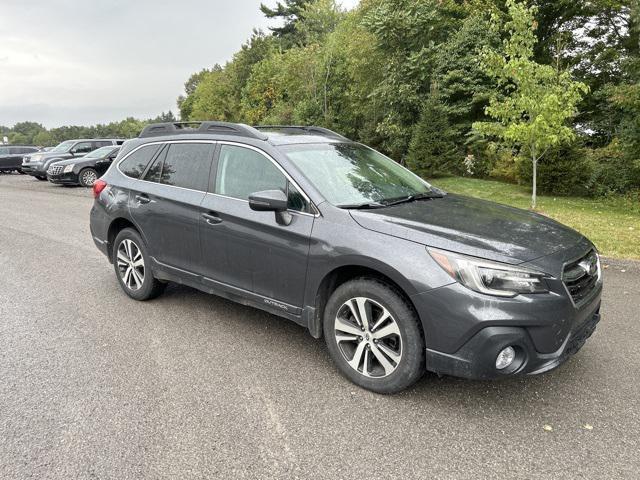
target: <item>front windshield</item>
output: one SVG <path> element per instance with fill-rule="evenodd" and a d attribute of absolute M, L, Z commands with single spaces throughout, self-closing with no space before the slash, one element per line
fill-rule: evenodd
<path fill-rule="evenodd" d="M 357 144 L 311 144 L 307 145 L 291 145 L 282 147 L 288 157 L 296 166 L 316 187 L 329 202 L 337 206 L 348 206 L 372 203 L 384 203 L 411 196 L 434 193 L 433 189 L 428 183 L 387 157 L 367 147 Z"/>
<path fill-rule="evenodd" d="M 114 149 L 114 147 L 110 146 L 105 146 L 107 147 L 102 147 L 95 150 L 91 152 L 84 156 L 84 158 L 100 158 L 105 157 L 111 153 Z"/>
<path fill-rule="evenodd" d="M 52 149 L 50 152 L 55 153 L 57 153 L 68 152 L 75 142 L 73 141 L 66 141 L 61 143 Z"/>

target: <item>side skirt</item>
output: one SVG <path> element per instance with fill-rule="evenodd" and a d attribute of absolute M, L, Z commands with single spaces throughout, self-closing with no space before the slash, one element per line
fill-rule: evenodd
<path fill-rule="evenodd" d="M 164 264 L 152 257 L 154 276 L 160 280 L 169 281 L 191 287 L 204 292 L 222 297 L 240 304 L 250 306 L 289 320 L 308 328 L 308 316 L 304 315 L 301 308 L 233 286 L 184 270 Z"/>

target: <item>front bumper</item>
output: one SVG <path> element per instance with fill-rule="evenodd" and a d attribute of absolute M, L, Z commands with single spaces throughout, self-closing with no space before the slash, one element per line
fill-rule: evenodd
<path fill-rule="evenodd" d="M 482 329 L 454 354 L 447 354 L 427 349 L 426 355 L 427 369 L 436 373 L 472 379 L 492 379 L 521 374 L 540 374 L 558 367 L 582 348 L 588 338 L 593 334 L 600 319 L 599 304 L 597 310 L 591 313 L 585 321 L 578 325 L 568 334 L 560 348 L 555 352 L 545 354 L 537 351 L 526 328 L 518 327 L 495 326 Z M 499 352 L 509 346 L 514 347 L 516 351 L 516 359 L 513 365 L 502 371 L 495 368 L 495 362 Z"/>
<path fill-rule="evenodd" d="M 77 175 L 73 171 L 68 173 L 64 173 L 56 175 L 52 175 L 47 172 L 47 179 L 52 183 L 56 184 L 75 185 L 79 185 L 79 180 Z"/>
<path fill-rule="evenodd" d="M 43 170 L 45 164 L 34 162 L 28 163 L 23 163 L 21 168 L 24 173 L 29 175 L 34 176 L 46 177 L 46 171 Z"/>

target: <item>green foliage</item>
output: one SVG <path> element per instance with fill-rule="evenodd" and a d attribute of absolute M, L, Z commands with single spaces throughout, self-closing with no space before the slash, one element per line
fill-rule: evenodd
<path fill-rule="evenodd" d="M 357 8 L 346 12 L 339 7 L 339 0 L 266 0 L 261 11 L 275 23 L 268 33 L 256 30 L 225 65 L 209 65 L 189 77 L 177 102 L 181 120 L 223 120 L 257 124 L 277 123 L 312 124 L 328 127 L 377 149 L 427 176 L 447 174 L 500 178 L 515 183 L 533 182 L 534 166 L 543 191 L 558 194 L 604 195 L 640 190 L 640 3 L 636 0 L 519 0 L 361 0 Z M 50 145 L 69 138 L 101 136 L 136 136 L 146 122 L 131 119 L 90 127 L 68 126 L 47 130 L 31 121 L 0 129 L 12 141 Z M 171 112 L 153 120 L 175 121 Z"/>
<path fill-rule="evenodd" d="M 624 150 L 619 140 L 616 139 L 607 146 L 589 152 L 593 171 L 591 182 L 591 189 L 590 194 L 595 196 L 600 195 L 624 193 L 636 189 L 640 186 L 640 162 L 635 156 Z"/>
<path fill-rule="evenodd" d="M 593 187 L 594 165 L 588 150 L 582 147 L 577 143 L 570 143 L 551 148 L 538 164 L 538 186 L 540 191 L 545 194 L 552 194 L 562 196 L 589 196 Z M 533 174 L 532 163 L 529 158 L 519 157 L 516 161 L 518 169 L 518 182 L 531 184 Z"/>
<path fill-rule="evenodd" d="M 48 129 L 39 124 L 31 122 L 21 122 L 16 124 L 11 128 L 3 127 L 3 135 L 7 136 L 10 144 L 26 144 L 40 146 L 53 146 L 65 140 L 83 138 L 130 138 L 137 137 L 143 128 L 149 123 L 168 122 L 176 121 L 175 115 L 171 111 L 161 114 L 155 118 L 146 120 L 141 120 L 130 117 L 121 121 L 91 126 L 65 126 Z"/>
<path fill-rule="evenodd" d="M 260 4 L 260 8 L 262 12 L 267 18 L 279 20 L 283 25 L 269 28 L 273 33 L 273 35 L 281 39 L 283 46 L 289 47 L 300 44 L 302 39 L 297 28 L 300 22 L 304 22 L 304 17 L 307 5 L 313 0 L 285 0 L 284 3 L 278 1 L 273 9 L 264 4 Z"/>
<path fill-rule="evenodd" d="M 494 24 L 508 35 L 501 50 L 485 48 L 483 52 L 483 65 L 488 75 L 495 79 L 502 92 L 493 95 L 486 112 L 496 122 L 477 122 L 473 128 L 480 133 L 498 138 L 507 144 L 519 147 L 521 153 L 531 160 L 533 168 L 533 184 L 532 209 L 536 207 L 537 163 L 550 149 L 571 141 L 575 138 L 575 132 L 567 123 L 576 113 L 576 106 L 588 89 L 585 84 L 573 80 L 569 72 L 557 70 L 554 66 L 539 64 L 533 60 L 533 49 L 537 40 L 535 34 L 535 7 L 528 7 L 513 0 L 507 0 L 509 19 L 504 23 L 494 14 Z"/>
<path fill-rule="evenodd" d="M 424 177 L 432 177 L 456 171 L 461 172 L 462 158 L 455 141 L 455 133 L 449 124 L 445 108 L 436 96 L 432 95 L 425 103 L 419 123 L 415 126 L 406 165 L 415 172 Z"/>

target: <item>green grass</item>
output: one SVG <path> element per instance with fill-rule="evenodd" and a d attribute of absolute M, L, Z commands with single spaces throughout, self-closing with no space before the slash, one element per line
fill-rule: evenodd
<path fill-rule="evenodd" d="M 640 205 L 637 199 L 621 196 L 617 197 L 597 198 L 539 196 L 537 211 L 573 228 L 582 233 L 595 243 L 602 255 L 615 258 L 625 258 L 640 259 Z M 447 191 L 489 200 L 520 208 L 529 209 L 531 197 L 530 188 L 496 181 L 474 179 L 459 177 L 433 179 L 433 184 Z"/>

